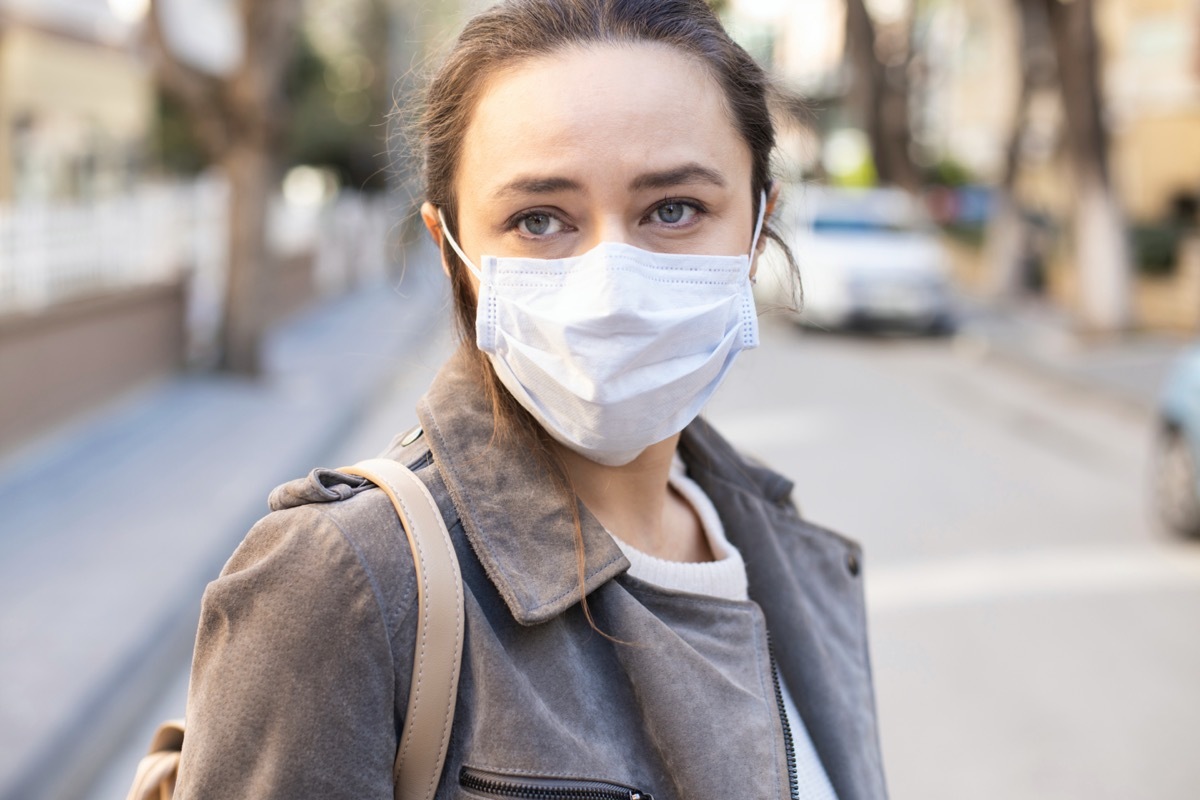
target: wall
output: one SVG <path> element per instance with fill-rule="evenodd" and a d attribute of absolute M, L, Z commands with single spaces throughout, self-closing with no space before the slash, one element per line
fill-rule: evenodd
<path fill-rule="evenodd" d="M 1105 55 L 1105 86 L 1112 137 L 1112 163 L 1127 213 L 1134 219 L 1153 220 L 1166 214 L 1171 196 L 1179 192 L 1200 193 L 1200 4 L 1192 0 L 1107 0 L 1099 5 L 1097 23 Z"/>
<path fill-rule="evenodd" d="M 1138 119 L 1129 123 L 1113 136 L 1113 162 L 1116 178 L 1123 191 L 1126 210 L 1133 219 L 1148 220 L 1162 219 L 1168 212 L 1171 198 L 1178 193 L 1200 194 L 1200 103 L 1195 110 Z"/>
<path fill-rule="evenodd" d="M 178 370 L 183 358 L 184 292 L 181 283 L 138 288 L 63 304 L 40 313 L 0 318 L 0 452 L 13 447 L 74 416 L 104 403 L 135 387 Z"/>

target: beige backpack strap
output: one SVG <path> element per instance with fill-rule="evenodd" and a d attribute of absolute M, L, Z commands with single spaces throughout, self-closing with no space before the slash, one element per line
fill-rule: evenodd
<path fill-rule="evenodd" d="M 412 471 L 391 459 L 370 459 L 337 471 L 366 478 L 384 490 L 395 506 L 411 546 L 417 576 L 418 612 L 416 643 L 408 706 L 394 769 L 396 800 L 432 800 L 445 762 L 455 709 L 464 638 L 464 595 L 457 557 L 439 509 L 423 483 Z"/>
<path fill-rule="evenodd" d="M 180 719 L 166 721 L 161 724 L 154 734 L 147 756 L 143 757 L 139 763 L 133 784 L 127 796 L 128 800 L 170 800 L 174 790 L 184 735 L 184 721 Z"/>

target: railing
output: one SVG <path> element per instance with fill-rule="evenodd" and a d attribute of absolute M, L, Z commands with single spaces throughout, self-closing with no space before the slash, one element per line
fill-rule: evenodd
<path fill-rule="evenodd" d="M 201 182 L 190 186 L 147 186 L 132 194 L 91 204 L 38 205 L 0 210 L 0 315 L 17 311 L 34 311 L 75 298 L 108 290 L 171 280 L 196 259 L 189 251 L 198 242 L 215 239 L 223 223 L 220 215 L 225 203 L 218 184 Z"/>
<path fill-rule="evenodd" d="M 187 333 L 191 357 L 202 360 L 213 348 L 222 312 L 227 271 L 228 189 L 224 179 L 209 176 L 185 183 L 146 185 L 129 194 L 92 203 L 43 205 L 8 209 L 0 207 L 0 315 L 35 312 L 60 303 L 98 293 L 183 279 L 188 281 Z M 294 206 L 275 198 L 270 207 L 268 241 L 274 253 L 312 252 L 317 290 L 327 296 L 385 273 L 390 262 L 387 242 L 393 220 L 385 201 L 345 192 L 330 203 L 320 206 Z"/>

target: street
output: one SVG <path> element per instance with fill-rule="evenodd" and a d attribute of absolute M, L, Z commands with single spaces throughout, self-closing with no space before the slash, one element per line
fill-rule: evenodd
<path fill-rule="evenodd" d="M 708 410 L 709 419 L 739 445 L 791 477 L 804 515 L 863 542 L 883 747 L 893 800 L 1192 799 L 1200 782 L 1200 761 L 1191 756 L 1194 727 L 1200 720 L 1200 640 L 1191 634 L 1200 610 L 1200 549 L 1171 541 L 1155 531 L 1145 500 L 1149 422 L 1127 406 L 987 357 L 964 341 L 800 334 L 782 319 L 766 317 L 761 349 L 743 355 Z M 344 447 L 347 459 L 373 454 L 411 420 L 410 406 L 450 345 L 444 334 L 361 423 Z M 119 798 L 147 734 L 145 730 L 90 800 Z M 154 718 L 180 714 L 187 679 L 182 674 Z"/>
<path fill-rule="evenodd" d="M 739 445 L 794 479 L 802 514 L 863 542 L 875 672 L 886 766 L 893 800 L 1052 798 L 1195 798 L 1200 770 L 1191 745 L 1200 716 L 1200 641 L 1192 633 L 1200 607 L 1200 549 L 1171 541 L 1155 531 L 1145 498 L 1149 423 L 1124 405 L 987 358 L 961 342 L 801 335 L 781 320 L 764 320 L 764 347 L 743 357 L 708 410 L 710 419 Z"/>

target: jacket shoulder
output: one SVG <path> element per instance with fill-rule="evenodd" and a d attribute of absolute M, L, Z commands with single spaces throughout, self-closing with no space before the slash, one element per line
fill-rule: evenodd
<path fill-rule="evenodd" d="M 322 468 L 271 492 L 271 512 L 252 527 L 217 579 L 205 591 L 192 671 L 179 798 L 240 797 L 282 798 L 391 797 L 397 735 L 407 709 L 416 632 L 417 582 L 412 552 L 394 506 L 385 493 L 361 478 Z M 436 467 L 420 453 L 388 452 L 419 475 L 435 497 L 446 494 Z"/>
<path fill-rule="evenodd" d="M 208 586 L 204 601 L 245 603 L 252 599 L 256 609 L 279 615 L 294 612 L 312 618 L 329 615 L 328 607 L 355 608 L 362 612 L 359 622 L 372 617 L 382 622 L 390 645 L 417 601 L 414 561 L 397 514 L 384 493 L 367 484 L 336 499 L 277 506 L 250 529 L 227 562 L 219 578 Z M 316 485 L 326 478 L 319 469 L 302 481 Z M 345 626 L 350 620 L 328 620 Z"/>
<path fill-rule="evenodd" d="M 279 506 L 253 526 L 204 596 L 192 667 L 179 797 L 315 798 L 384 796 L 391 789 L 396 731 L 404 710 L 399 701 L 407 697 L 412 647 L 417 592 L 412 558 L 396 514 L 383 492 L 364 489 L 336 499 Z"/>
<path fill-rule="evenodd" d="M 269 498 L 270 513 L 255 525 L 225 569 L 237 568 L 241 560 L 254 559 L 265 549 L 275 549 L 289 540 L 297 543 L 296 553 L 306 553 L 295 566 L 298 570 L 321 573 L 339 560 L 333 556 L 336 550 L 352 556 L 375 596 L 390 635 L 395 633 L 417 601 L 415 566 L 411 548 L 397 512 L 387 495 L 368 480 L 332 469 L 313 469 L 306 477 L 287 482 L 272 491 Z M 415 472 L 434 495 L 444 515 L 454 507 L 440 498 L 446 492 L 426 448 L 423 452 L 389 453 Z M 341 579 L 337 574 L 305 574 L 306 581 L 317 591 L 325 581 Z M 445 519 L 449 528 L 457 520 Z"/>

